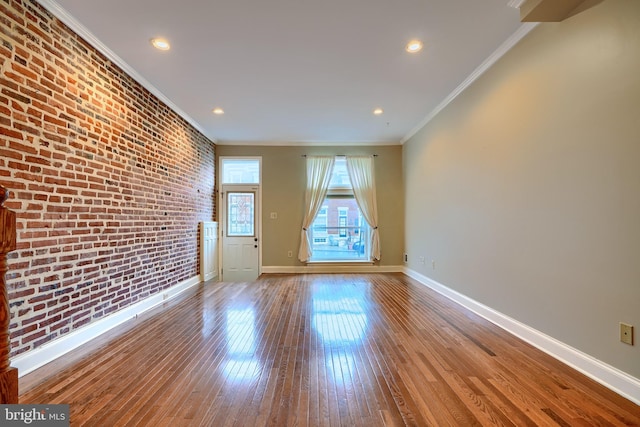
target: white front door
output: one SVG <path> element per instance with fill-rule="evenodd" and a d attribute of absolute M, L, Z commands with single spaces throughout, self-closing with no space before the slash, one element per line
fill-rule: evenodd
<path fill-rule="evenodd" d="M 222 244 L 222 281 L 255 281 L 259 275 L 259 250 L 260 246 L 259 237 L 259 191 L 257 186 L 225 185 L 222 192 L 223 217 Z"/>

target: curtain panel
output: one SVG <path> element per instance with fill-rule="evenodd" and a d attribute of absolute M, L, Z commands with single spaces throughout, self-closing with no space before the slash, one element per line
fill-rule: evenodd
<path fill-rule="evenodd" d="M 378 225 L 378 215 L 377 206 L 373 156 L 347 156 L 346 161 L 347 169 L 353 189 L 354 197 L 362 214 L 369 225 L 372 231 L 369 242 L 371 250 L 371 255 L 374 260 L 380 260 L 381 252 Z"/>
<path fill-rule="evenodd" d="M 328 191 L 335 159 L 335 157 L 321 156 L 308 156 L 306 159 L 306 168 L 307 180 L 305 196 L 305 215 L 303 219 L 301 234 L 301 241 L 298 255 L 298 259 L 302 262 L 308 262 L 312 256 L 311 241 L 311 226 L 314 220 L 322 206 Z"/>

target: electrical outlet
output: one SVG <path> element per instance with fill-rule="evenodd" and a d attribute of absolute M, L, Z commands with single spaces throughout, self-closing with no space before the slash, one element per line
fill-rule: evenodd
<path fill-rule="evenodd" d="M 404 256 L 404 261 L 405 263 L 408 262 L 408 254 L 405 253 Z"/>
<path fill-rule="evenodd" d="M 270 215 L 270 219 L 277 219 L 278 215 L 277 217 L 277 212 L 271 212 Z"/>
<path fill-rule="evenodd" d="M 420 256 L 419 258 L 420 264 L 423 264 L 424 266 L 425 262 L 425 258 L 424 256 Z"/>
<path fill-rule="evenodd" d="M 287 253 L 287 255 L 290 259 L 291 258 L 293 257 L 293 253 L 290 249 Z"/>
<path fill-rule="evenodd" d="M 628 324 L 622 323 L 621 321 L 620 326 L 620 341 L 627 344 L 632 345 L 633 345 L 633 326 Z"/>
<path fill-rule="evenodd" d="M 435 270 L 436 268 L 436 264 L 435 260 L 432 259 L 431 261 L 432 265 L 432 270 Z"/>

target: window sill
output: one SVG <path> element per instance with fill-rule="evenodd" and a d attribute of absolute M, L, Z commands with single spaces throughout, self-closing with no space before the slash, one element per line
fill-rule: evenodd
<path fill-rule="evenodd" d="M 314 264 L 335 264 L 346 265 L 353 264 L 360 265 L 364 264 L 373 265 L 375 261 L 369 260 L 310 260 L 306 262 L 307 265 Z"/>

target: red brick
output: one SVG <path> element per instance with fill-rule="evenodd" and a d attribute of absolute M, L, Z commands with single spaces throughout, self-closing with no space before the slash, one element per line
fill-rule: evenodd
<path fill-rule="evenodd" d="M 13 70 L 29 79 L 34 80 L 38 79 L 38 75 L 31 70 L 27 69 L 29 68 L 24 67 L 19 64 L 14 62 L 12 65 Z"/>
<path fill-rule="evenodd" d="M 22 344 L 27 344 L 32 341 L 38 338 L 42 337 L 46 335 L 46 330 L 42 329 L 39 330 L 39 331 L 33 334 L 25 336 L 21 341 Z"/>
<path fill-rule="evenodd" d="M 0 157 L 5 158 L 5 159 L 12 158 L 18 160 L 22 160 L 23 157 L 20 153 L 13 150 L 8 150 L 0 148 Z M 1 129 L 0 127 L 0 131 L 1 133 Z"/>
<path fill-rule="evenodd" d="M 2 135 L 13 138 L 18 139 L 22 139 L 24 135 L 20 132 L 3 126 L 0 126 L 0 135 Z"/>
<path fill-rule="evenodd" d="M 9 148 L 28 154 L 37 154 L 37 150 L 31 146 L 16 142 L 12 141 L 9 144 Z M 1 128 L 0 128 L 0 134 L 1 132 Z"/>

